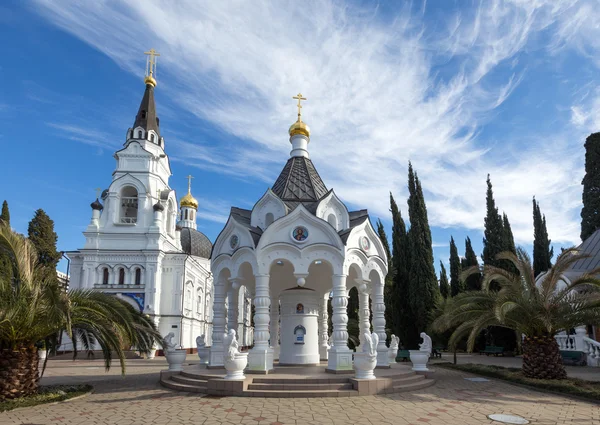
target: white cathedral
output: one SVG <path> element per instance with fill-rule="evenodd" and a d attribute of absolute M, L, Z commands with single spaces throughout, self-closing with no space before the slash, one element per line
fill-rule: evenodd
<path fill-rule="evenodd" d="M 123 148 L 114 153 L 116 164 L 111 183 L 91 205 L 92 213 L 91 221 L 84 232 L 85 243 L 82 249 L 66 253 L 71 260 L 71 287 L 100 290 L 124 299 L 140 311 L 153 317 L 161 334 L 174 333 L 177 344 L 192 351 L 196 346 L 195 337 L 205 334 L 210 344 L 212 331 L 212 315 L 213 281 L 210 269 L 211 241 L 196 228 L 198 201 L 191 195 L 191 176 L 188 176 L 188 193 L 180 199 L 178 209 L 175 191 L 169 186 L 171 167 L 165 147 L 165 141 L 160 132 L 160 121 L 157 115 L 154 94 L 156 81 L 153 77 L 155 63 L 152 55 L 148 63 L 149 71 L 145 80 L 146 88 L 132 128 L 128 128 Z M 239 292 L 237 305 L 239 325 L 237 331 L 243 345 L 251 341 L 249 300 L 244 290 Z"/>

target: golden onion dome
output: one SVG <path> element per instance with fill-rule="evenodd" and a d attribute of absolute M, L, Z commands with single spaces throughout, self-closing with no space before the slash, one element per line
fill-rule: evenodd
<path fill-rule="evenodd" d="M 291 125 L 289 129 L 289 133 L 290 137 L 292 137 L 299 134 L 308 137 L 310 137 L 310 129 L 308 125 L 302 121 L 299 116 L 297 121 Z"/>
<path fill-rule="evenodd" d="M 180 207 L 188 207 L 193 208 L 197 210 L 198 208 L 198 203 L 197 199 L 192 196 L 189 192 L 187 194 L 180 199 Z"/>

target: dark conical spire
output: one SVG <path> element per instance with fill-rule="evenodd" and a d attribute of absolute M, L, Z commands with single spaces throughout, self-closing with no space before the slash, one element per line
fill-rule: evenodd
<path fill-rule="evenodd" d="M 156 133 L 158 138 L 160 138 L 159 119 L 157 116 L 154 95 L 154 85 L 147 82 L 145 92 L 142 100 L 134 123 L 133 128 L 142 127 L 145 131 L 154 130 Z"/>

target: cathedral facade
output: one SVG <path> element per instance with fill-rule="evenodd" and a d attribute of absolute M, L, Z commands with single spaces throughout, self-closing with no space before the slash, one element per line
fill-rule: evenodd
<path fill-rule="evenodd" d="M 153 317 L 162 335 L 174 332 L 177 344 L 192 351 L 196 347 L 195 338 L 205 334 L 210 344 L 212 331 L 213 282 L 210 263 L 212 244 L 204 234 L 198 231 L 196 225 L 198 202 L 191 194 L 191 175 L 188 184 L 188 193 L 177 202 L 176 192 L 168 185 L 172 172 L 157 114 L 154 96 L 156 81 L 152 76 L 155 64 L 152 55 L 149 60 L 149 71 L 145 79 L 145 91 L 132 127 L 127 130 L 123 148 L 115 152 L 116 165 L 110 184 L 91 205 L 92 213 L 91 221 L 84 232 L 85 242 L 83 248 L 68 253 L 71 263 L 71 288 L 92 289 L 112 294 L 127 301 L 138 310 Z M 250 308 L 241 292 L 239 303 L 240 307 L 238 332 L 240 336 L 248 335 L 250 327 Z"/>

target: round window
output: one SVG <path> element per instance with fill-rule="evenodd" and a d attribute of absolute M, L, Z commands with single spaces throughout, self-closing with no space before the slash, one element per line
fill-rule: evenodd
<path fill-rule="evenodd" d="M 239 237 L 235 234 L 231 236 L 230 241 L 230 245 L 231 249 L 236 249 L 239 244 Z"/>

